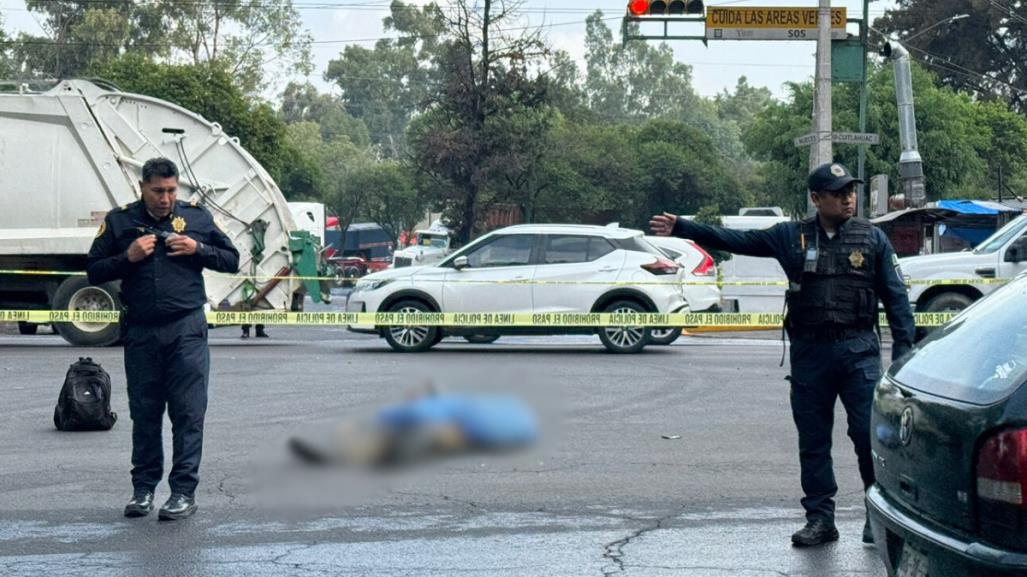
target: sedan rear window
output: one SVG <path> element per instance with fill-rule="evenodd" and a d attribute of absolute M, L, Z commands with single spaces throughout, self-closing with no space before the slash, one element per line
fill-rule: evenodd
<path fill-rule="evenodd" d="M 973 305 L 944 327 L 935 331 L 919 344 L 917 352 L 892 365 L 889 372 L 896 381 L 911 388 L 944 397 L 976 404 L 990 404 L 1003 399 L 1027 382 L 1027 276 L 1013 282 Z"/>

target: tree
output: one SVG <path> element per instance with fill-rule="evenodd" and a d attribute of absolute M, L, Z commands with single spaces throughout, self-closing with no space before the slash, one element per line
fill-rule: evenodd
<path fill-rule="evenodd" d="M 925 180 L 928 199 L 959 198 L 992 198 L 998 166 L 1002 166 L 1007 182 L 1019 182 L 1027 167 L 1027 120 L 1008 109 L 1005 104 L 975 101 L 969 95 L 936 85 L 932 74 L 920 66 L 913 65 L 913 85 L 920 152 L 924 162 Z M 785 102 L 773 103 L 757 115 L 745 139 L 747 148 L 754 157 L 765 162 L 764 173 L 769 190 L 775 191 L 770 201 L 802 214 L 805 210 L 806 178 L 808 171 L 808 149 L 793 147 L 792 139 L 809 131 L 809 112 L 812 106 L 812 84 L 789 84 L 791 98 Z M 872 88 L 868 112 L 868 131 L 881 134 L 881 144 L 867 148 L 867 174 L 889 174 L 893 193 L 901 192 L 897 164 L 901 151 L 898 128 L 898 116 L 892 70 L 886 66 L 872 70 L 869 79 Z M 844 87 L 834 92 L 835 130 L 855 130 L 857 125 L 858 94 L 855 89 Z M 837 144 L 835 151 L 837 160 L 854 167 L 856 163 L 857 147 Z"/>
<path fill-rule="evenodd" d="M 424 108 L 431 94 L 438 89 L 436 59 L 442 37 L 447 31 L 445 18 L 438 6 L 433 3 L 420 8 L 405 4 L 399 0 L 393 0 L 389 16 L 383 20 L 386 31 L 396 31 L 398 38 L 379 40 L 371 50 L 358 45 L 348 45 L 339 57 L 329 62 L 324 79 L 336 84 L 341 91 L 341 100 L 346 110 L 356 118 L 362 120 L 368 128 L 373 142 L 379 146 L 386 157 L 400 159 L 407 151 L 405 136 L 407 125 L 416 113 Z"/>
<path fill-rule="evenodd" d="M 425 205 L 415 187 L 413 178 L 406 166 L 395 160 L 386 160 L 381 162 L 363 164 L 357 167 L 347 178 L 346 187 L 352 191 L 361 191 L 365 196 L 365 204 L 357 214 L 380 226 L 394 239 L 398 238 L 402 232 L 410 232 L 423 217 Z"/>
<path fill-rule="evenodd" d="M 262 0 L 201 0 L 185 2 L 136 2 L 132 0 L 26 0 L 26 7 L 43 16 L 44 36 L 21 34 L 15 46 L 15 56 L 36 76 L 62 78 L 81 75 L 89 68 L 99 66 L 121 55 L 144 55 L 164 63 L 180 62 L 184 58 L 195 64 L 216 64 L 229 73 L 245 93 L 257 92 L 270 65 L 279 64 L 291 71 L 310 72 L 310 38 L 290 0 L 269 3 Z"/>
<path fill-rule="evenodd" d="M 162 25 L 161 7 L 157 4 L 138 4 L 130 0 L 26 0 L 27 8 L 44 16 L 41 25 L 46 33 L 42 36 L 21 33 L 15 42 L 13 51 L 15 62 L 24 64 L 30 77 L 64 78 L 82 75 L 90 66 L 123 53 L 149 54 L 166 57 L 169 53 L 166 31 Z"/>
<path fill-rule="evenodd" d="M 968 92 L 982 99 L 1002 98 L 1015 110 L 1027 115 L 1027 8 L 1020 0 L 897 0 L 897 5 L 874 24 L 884 32 L 895 35 L 908 46 L 913 57 L 931 69 L 942 84 Z M 967 13 L 970 17 L 943 23 L 946 18 Z"/>
<path fill-rule="evenodd" d="M 612 122 L 639 122 L 649 118 L 666 117 L 686 119 L 694 112 L 701 98 L 693 90 L 691 66 L 675 61 L 670 47 L 664 43 L 654 46 L 645 42 L 620 43 L 614 40 L 612 31 L 604 21 L 602 11 L 597 11 L 586 19 L 586 65 L 585 92 L 591 109 L 602 119 Z"/>
<path fill-rule="evenodd" d="M 340 99 L 332 95 L 320 93 L 311 83 L 289 83 L 283 93 L 280 113 L 283 120 L 288 124 L 303 122 L 312 122 L 318 125 L 323 139 L 329 141 L 345 138 L 359 146 L 367 146 L 371 143 L 367 127 L 362 121 L 351 116 Z"/>
<path fill-rule="evenodd" d="M 546 107 L 546 78 L 529 70 L 546 52 L 539 33 L 533 30 L 513 37 L 504 32 L 517 18 L 518 2 L 503 0 L 483 0 L 480 5 L 457 2 L 448 18 L 450 39 L 441 47 L 439 56 L 440 90 L 430 100 L 425 113 L 412 122 L 408 134 L 415 164 L 430 185 L 429 193 L 434 204 L 443 210 L 448 221 L 455 229 L 458 242 L 468 242 L 480 227 L 479 219 L 500 187 L 509 183 L 508 177 L 532 164 L 532 154 L 517 144 L 543 138 L 546 122 L 539 110 Z"/>
<path fill-rule="evenodd" d="M 196 66 L 206 62 L 218 62 L 232 75 L 245 92 L 252 93 L 258 90 L 266 72 L 273 63 L 287 70 L 306 74 L 311 71 L 310 51 L 311 35 L 303 29 L 301 17 L 290 0 L 268 2 L 261 0 L 210 0 L 203 1 L 160 3 L 167 5 L 167 19 L 174 25 L 170 36 L 174 47 L 185 52 Z"/>

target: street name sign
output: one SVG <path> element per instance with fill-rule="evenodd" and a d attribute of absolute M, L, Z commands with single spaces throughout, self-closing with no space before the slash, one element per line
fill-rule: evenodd
<path fill-rule="evenodd" d="M 881 142 L 879 134 L 873 133 L 859 133 L 833 132 L 831 139 L 833 143 L 846 144 L 862 144 L 877 145 Z M 817 135 L 812 133 L 794 139 L 793 142 L 795 146 L 799 147 L 811 145 L 817 141 Z"/>

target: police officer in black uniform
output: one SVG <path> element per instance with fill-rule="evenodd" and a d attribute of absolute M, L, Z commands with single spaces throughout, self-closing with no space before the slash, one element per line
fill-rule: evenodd
<path fill-rule="evenodd" d="M 798 222 L 780 223 L 766 230 L 739 231 L 701 224 L 666 213 L 652 217 L 651 225 L 655 234 L 689 238 L 708 248 L 752 256 L 776 258 L 788 276 L 786 329 L 791 342 L 791 403 L 794 421 L 798 429 L 802 487 L 805 495 L 802 501 L 808 523 L 791 537 L 795 546 L 813 546 L 839 539 L 834 522 L 836 485 L 830 452 L 835 402 L 840 398 L 848 416 L 848 434 L 854 445 L 865 490 L 875 481 L 870 446 L 870 416 L 874 388 L 882 373 L 879 340 L 876 331 L 879 299 L 884 304 L 893 339 L 892 359 L 897 359 L 913 347 L 914 331 L 912 312 L 895 253 L 885 234 L 866 220 L 854 218 L 856 180 L 842 164 L 823 164 L 809 175 L 808 186 L 817 215 Z M 873 543 L 868 524 L 864 526 L 863 542 Z"/>
<path fill-rule="evenodd" d="M 142 168 L 141 199 L 108 213 L 89 252 L 87 267 L 88 278 L 93 285 L 120 279 L 122 299 L 126 307 L 124 325 L 125 361 L 130 411 L 133 422 L 132 481 L 135 493 L 123 512 L 127 518 L 149 515 L 154 506 L 154 489 L 163 476 L 162 426 L 165 407 L 171 420 L 173 437 L 173 464 L 168 480 L 172 493 L 158 514 L 163 521 L 190 517 L 197 508 L 195 497 L 202 446 L 204 417 L 207 405 L 209 356 L 204 305 L 207 301 L 202 272 L 204 268 L 227 273 L 238 272 L 239 254 L 227 236 L 216 226 L 210 213 L 198 204 L 177 201 L 178 171 L 174 163 L 162 157 L 148 160 Z"/>

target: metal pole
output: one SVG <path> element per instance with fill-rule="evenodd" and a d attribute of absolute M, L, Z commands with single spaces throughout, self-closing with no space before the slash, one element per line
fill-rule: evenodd
<path fill-rule="evenodd" d="M 833 162 L 832 131 L 832 82 L 831 59 L 831 0 L 819 0 L 817 50 L 817 60 L 815 86 L 815 97 L 813 131 L 817 139 L 811 149 L 811 161 L 810 171 L 823 164 Z M 811 202 L 807 196 L 807 213 L 811 214 L 815 211 Z"/>
<path fill-rule="evenodd" d="M 862 77 L 859 89 L 859 129 L 861 133 L 866 133 L 867 125 L 868 89 L 867 79 L 869 14 L 869 0 L 863 0 L 863 20 L 860 25 L 860 38 L 862 49 Z M 857 188 L 857 216 L 865 218 L 866 210 L 866 184 L 859 184 Z M 861 180 L 866 181 L 865 165 L 866 161 L 866 144 L 860 144 L 858 148 L 858 160 L 857 177 Z"/>

